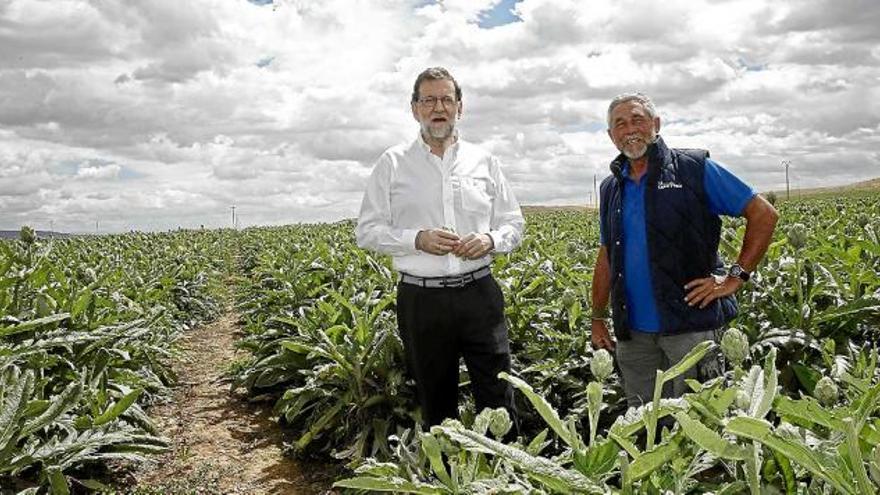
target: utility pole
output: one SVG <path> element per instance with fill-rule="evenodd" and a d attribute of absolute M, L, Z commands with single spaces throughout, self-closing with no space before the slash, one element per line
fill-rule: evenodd
<path fill-rule="evenodd" d="M 790 189 L 789 174 L 790 160 L 782 160 L 782 164 L 785 168 L 786 182 L 786 200 L 790 200 Z"/>
<path fill-rule="evenodd" d="M 230 208 L 232 212 L 232 228 L 235 229 L 236 225 L 236 221 L 235 212 L 236 206 L 234 205 L 233 204 Z"/>
<path fill-rule="evenodd" d="M 593 179 L 593 191 L 592 198 L 595 198 L 595 202 L 594 207 L 598 208 L 598 200 L 599 198 L 597 192 L 597 180 L 596 175 L 594 172 Z"/>
<path fill-rule="evenodd" d="M 97 236 L 99 229 L 99 222 L 96 218 L 95 223 L 95 233 Z"/>

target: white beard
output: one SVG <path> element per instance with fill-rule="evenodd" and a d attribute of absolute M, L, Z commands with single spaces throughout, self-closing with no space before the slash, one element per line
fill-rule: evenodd
<path fill-rule="evenodd" d="M 645 140 L 640 137 L 638 140 L 630 144 L 625 144 L 620 151 L 631 161 L 642 158 L 646 153 L 650 144 L 657 140 L 657 134 L 653 133 L 649 140 Z"/>
<path fill-rule="evenodd" d="M 624 147 L 622 151 L 627 158 L 631 160 L 636 160 L 643 157 L 646 154 L 648 146 L 642 141 L 637 142 L 630 145 Z"/>

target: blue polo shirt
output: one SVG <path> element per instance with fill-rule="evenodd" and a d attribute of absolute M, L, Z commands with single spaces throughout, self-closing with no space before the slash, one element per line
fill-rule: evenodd
<path fill-rule="evenodd" d="M 644 194 L 647 182 L 645 173 L 637 183 L 629 177 L 629 163 L 623 167 L 622 173 L 625 178 L 623 196 L 623 248 L 625 289 L 629 320 L 632 330 L 655 333 L 660 331 L 660 320 L 653 292 L 648 255 L 648 246 L 646 234 Z M 755 194 L 754 190 L 718 163 L 707 158 L 705 162 L 704 187 L 711 212 L 717 215 L 740 216 L 745 207 Z M 605 245 L 605 234 L 602 230 L 600 221 L 600 242 Z"/>

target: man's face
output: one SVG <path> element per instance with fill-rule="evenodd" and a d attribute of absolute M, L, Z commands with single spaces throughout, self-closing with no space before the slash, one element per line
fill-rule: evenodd
<path fill-rule="evenodd" d="M 635 160 L 644 156 L 649 145 L 655 140 L 660 127 L 660 117 L 651 118 L 643 106 L 638 101 L 627 101 L 615 107 L 611 114 L 611 127 L 608 131 L 610 137 L 617 148 L 630 160 Z"/>
<path fill-rule="evenodd" d="M 461 112 L 461 103 L 455 99 L 455 88 L 453 82 L 448 80 L 424 80 L 419 87 L 419 101 L 412 103 L 413 116 L 419 123 L 423 134 L 432 138 L 442 140 L 452 136 L 456 122 Z"/>

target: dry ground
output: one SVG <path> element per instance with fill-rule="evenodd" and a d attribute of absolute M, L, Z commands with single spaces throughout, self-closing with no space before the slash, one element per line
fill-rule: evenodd
<path fill-rule="evenodd" d="M 182 357 L 173 367 L 180 378 L 170 403 L 151 408 L 149 413 L 164 436 L 172 440 L 172 450 L 158 459 L 155 465 L 142 467 L 131 475 L 135 493 L 142 494 L 213 494 L 313 494 L 326 493 L 340 470 L 332 465 L 297 462 L 282 454 L 283 433 L 273 417 L 269 404 L 250 404 L 241 394 L 230 394 L 229 383 L 223 380 L 223 374 L 230 364 L 245 355 L 243 351 L 235 349 L 236 315 L 228 314 L 215 322 L 190 331 L 181 339 Z"/>

